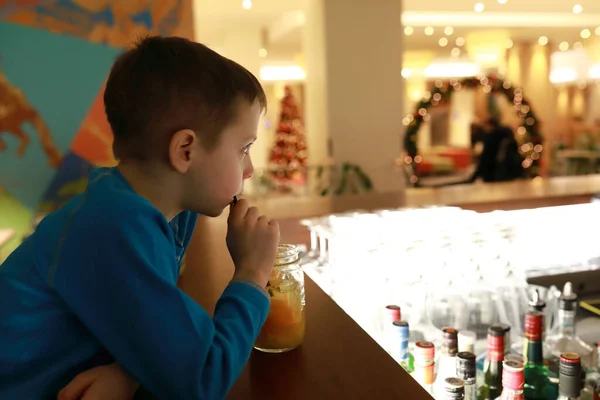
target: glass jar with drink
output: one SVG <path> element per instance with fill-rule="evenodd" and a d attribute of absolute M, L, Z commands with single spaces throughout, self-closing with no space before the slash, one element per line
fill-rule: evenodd
<path fill-rule="evenodd" d="M 288 244 L 279 244 L 275 264 L 266 288 L 269 294 L 271 303 L 269 315 L 259 334 L 254 347 L 260 351 L 272 353 L 279 353 L 293 350 L 301 344 L 304 338 L 305 328 L 305 301 L 304 274 L 299 264 L 298 250 L 296 246 Z"/>

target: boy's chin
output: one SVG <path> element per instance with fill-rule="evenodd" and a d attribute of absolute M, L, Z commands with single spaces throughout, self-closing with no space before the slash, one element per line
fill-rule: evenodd
<path fill-rule="evenodd" d="M 217 208 L 209 209 L 205 208 L 201 210 L 196 211 L 198 214 L 213 218 L 222 215 L 226 207 L 221 207 L 223 208 L 215 207 Z"/>

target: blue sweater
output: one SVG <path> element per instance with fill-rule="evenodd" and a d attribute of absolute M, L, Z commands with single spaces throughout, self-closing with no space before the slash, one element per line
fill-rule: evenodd
<path fill-rule="evenodd" d="M 223 399 L 249 358 L 253 343 L 268 314 L 269 301 L 265 291 L 246 282 L 231 282 L 218 301 L 213 319 L 193 300 L 176 286 L 182 257 L 193 233 L 197 215 L 190 212 L 182 212 L 170 222 L 144 198 L 136 194 L 116 169 L 98 169 L 93 172 L 85 192 L 42 220 L 36 232 L 14 251 L 0 268 L 0 399 L 55 399 L 57 392 L 78 374 L 92 367 L 117 361 L 144 387 L 160 399 Z"/>

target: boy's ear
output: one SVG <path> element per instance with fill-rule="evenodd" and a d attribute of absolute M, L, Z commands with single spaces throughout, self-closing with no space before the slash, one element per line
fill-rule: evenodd
<path fill-rule="evenodd" d="M 197 144 L 198 138 L 194 131 L 188 129 L 184 129 L 176 132 L 171 138 L 169 145 L 169 161 L 174 169 L 183 174 L 187 172 L 191 164 L 193 154 L 198 148 Z"/>

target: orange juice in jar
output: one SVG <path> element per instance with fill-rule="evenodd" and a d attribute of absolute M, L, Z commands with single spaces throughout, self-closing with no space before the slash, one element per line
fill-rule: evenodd
<path fill-rule="evenodd" d="M 271 303 L 268 317 L 259 334 L 254 347 L 263 352 L 277 353 L 289 351 L 299 346 L 303 341 L 305 329 L 305 303 L 304 274 L 299 264 L 299 258 L 296 246 L 287 244 L 279 244 L 275 264 L 266 288 L 269 294 Z"/>

